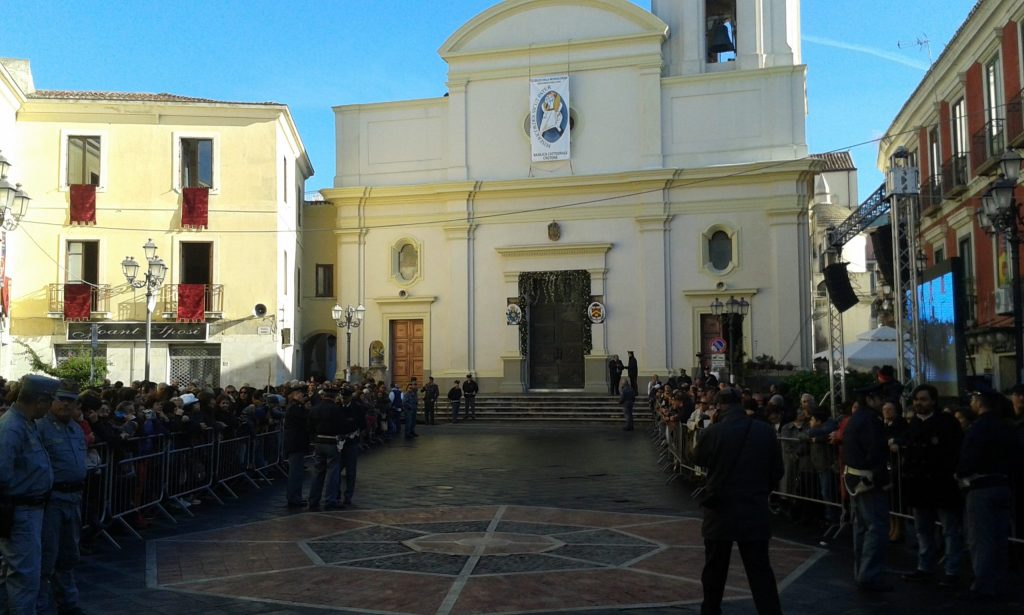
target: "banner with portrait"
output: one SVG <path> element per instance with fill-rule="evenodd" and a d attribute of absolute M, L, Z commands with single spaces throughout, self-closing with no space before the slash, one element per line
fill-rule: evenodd
<path fill-rule="evenodd" d="M 532 161 L 536 162 L 570 160 L 570 116 L 569 79 L 568 75 L 553 76 L 530 78 L 530 125 Z"/>

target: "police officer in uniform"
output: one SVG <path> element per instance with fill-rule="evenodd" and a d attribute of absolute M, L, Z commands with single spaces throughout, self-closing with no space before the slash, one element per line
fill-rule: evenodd
<path fill-rule="evenodd" d="M 308 505 L 311 510 L 319 507 L 321 496 L 325 499 L 327 509 L 339 508 L 340 474 L 341 452 L 338 447 L 338 438 L 341 434 L 340 417 L 340 409 L 336 402 L 337 391 L 332 387 L 326 386 L 321 392 L 320 400 L 311 410 L 309 414 L 310 431 L 314 437 L 316 474 L 311 484 L 308 499 Z M 326 479 L 326 494 L 323 493 Z"/>
<path fill-rule="evenodd" d="M 341 389 L 341 398 L 342 404 L 339 411 L 338 430 L 339 435 L 338 442 L 342 464 L 345 469 L 346 477 L 346 485 L 343 503 L 346 507 L 351 506 L 355 487 L 357 471 L 357 463 L 360 447 L 360 437 L 366 428 L 366 419 L 365 406 L 355 401 L 353 397 L 354 390 L 347 386 Z"/>
<path fill-rule="evenodd" d="M 6 573 L 0 587 L 0 610 L 16 615 L 35 615 L 40 586 L 42 549 L 41 540 L 45 505 L 51 490 L 53 479 L 50 461 L 39 435 L 35 420 L 43 417 L 48 411 L 59 384 L 58 380 L 40 375 L 26 375 L 21 379 L 18 399 L 0 419 L 0 550 L 6 565 Z"/>
<path fill-rule="evenodd" d="M 55 610 L 62 615 L 82 613 L 78 605 L 78 593 L 72 568 L 79 562 L 82 497 L 87 472 L 85 435 L 81 428 L 72 418 L 75 411 L 74 403 L 78 396 L 78 387 L 72 380 L 62 380 L 48 414 L 36 422 L 39 434 L 50 458 L 54 480 L 50 498 L 45 507 L 42 538 L 42 573 L 38 604 L 39 613 L 51 613 Z"/>

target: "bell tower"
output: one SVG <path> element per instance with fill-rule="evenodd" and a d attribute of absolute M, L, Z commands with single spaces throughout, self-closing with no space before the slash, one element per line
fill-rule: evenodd
<path fill-rule="evenodd" d="M 800 0 L 652 0 L 652 12 L 669 25 L 670 35 L 664 44 L 665 76 L 693 75 L 734 70 L 748 70 L 801 64 L 800 35 Z"/>

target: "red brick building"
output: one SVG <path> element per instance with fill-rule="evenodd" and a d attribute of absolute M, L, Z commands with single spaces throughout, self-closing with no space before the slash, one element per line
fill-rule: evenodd
<path fill-rule="evenodd" d="M 968 284 L 968 308 L 965 320 L 968 375 L 988 376 L 992 385 L 1004 390 L 1015 382 L 1014 340 L 1011 283 L 1014 270 L 1005 236 L 990 237 L 979 224 L 977 214 L 982 197 L 1000 175 L 999 159 L 1007 149 L 1024 148 L 1024 111 L 1021 104 L 1024 9 L 1023 0 L 980 0 L 896 117 L 881 144 L 878 161 L 880 169 L 887 170 L 892 155 L 900 145 L 912 153 L 912 161 L 921 171 L 919 243 L 930 265 L 955 256 L 963 258 Z M 1017 188 L 1017 202 L 1024 202 L 1024 190 Z"/>

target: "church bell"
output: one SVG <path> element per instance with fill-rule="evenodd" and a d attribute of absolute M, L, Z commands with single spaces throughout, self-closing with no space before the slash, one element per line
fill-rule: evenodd
<path fill-rule="evenodd" d="M 711 53 L 719 54 L 729 52 L 735 52 L 736 48 L 734 43 L 731 37 L 729 29 L 724 20 L 718 20 L 712 27 L 710 32 L 708 50 Z"/>

